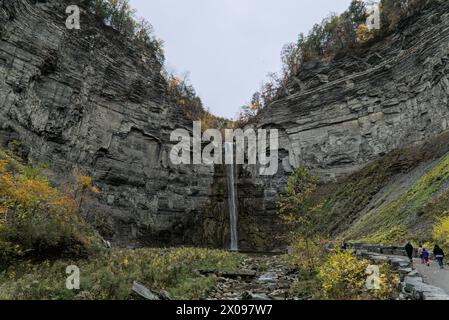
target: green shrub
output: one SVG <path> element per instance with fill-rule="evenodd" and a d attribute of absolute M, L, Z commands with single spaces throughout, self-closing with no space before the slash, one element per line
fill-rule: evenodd
<path fill-rule="evenodd" d="M 320 281 L 315 278 L 310 278 L 312 279 L 297 280 L 293 282 L 289 289 L 288 296 L 303 299 L 311 298 L 316 299 L 320 298 Z"/>
<path fill-rule="evenodd" d="M 348 251 L 344 251 L 336 250 L 329 256 L 327 261 L 320 267 L 318 278 L 321 280 L 323 297 L 327 299 L 344 300 L 362 300 L 379 299 L 383 300 L 396 298 L 399 288 L 400 281 L 399 277 L 388 264 L 379 265 L 378 287 L 370 289 L 366 286 L 369 274 L 367 273 L 369 264 L 368 260 L 358 259 Z"/>
<path fill-rule="evenodd" d="M 346 300 L 351 299 L 359 299 L 365 290 L 365 285 L 367 277 L 366 272 L 369 263 L 365 260 L 357 260 L 349 251 L 337 251 L 330 255 L 327 261 L 320 267 L 319 274 L 319 278 L 322 283 L 323 296 L 328 299 Z"/>
<path fill-rule="evenodd" d="M 433 229 L 433 238 L 438 245 L 445 250 L 446 253 L 449 253 L 449 216 L 447 216 L 443 218 L 440 218 L 438 222 L 436 224 Z"/>
<path fill-rule="evenodd" d="M 290 243 L 291 253 L 288 257 L 289 257 L 289 262 L 293 267 L 298 268 L 302 271 L 312 274 L 316 273 L 316 269 L 322 264 L 325 259 L 326 255 L 326 242 L 321 239 L 317 237 L 314 237 L 307 239 L 300 236 L 295 236 Z"/>
<path fill-rule="evenodd" d="M 60 260 L 52 262 L 47 261 L 39 264 L 25 262 L 17 264 L 0 274 L 0 299 L 63 299 L 114 300 L 135 299 L 132 290 L 133 281 L 137 281 L 157 292 L 164 290 L 168 292 L 173 299 L 200 299 L 216 282 L 216 276 L 204 277 L 195 272 L 199 269 L 214 269 L 227 270 L 236 268 L 242 260 L 243 255 L 223 251 L 193 248 L 177 248 L 175 249 L 140 249 L 136 250 L 120 249 L 100 253 L 86 260 Z M 65 270 L 68 265 L 77 265 L 80 270 L 80 290 L 68 290 L 65 286 L 67 277 Z"/>
<path fill-rule="evenodd" d="M 83 0 L 83 5 L 91 12 L 98 16 L 106 24 L 112 27 L 130 39 L 136 40 L 149 46 L 154 53 L 158 62 L 163 65 L 165 59 L 163 47 L 163 42 L 155 37 L 153 32 L 153 28 L 149 22 L 144 19 L 135 19 L 135 11 L 131 7 L 128 0 Z"/>

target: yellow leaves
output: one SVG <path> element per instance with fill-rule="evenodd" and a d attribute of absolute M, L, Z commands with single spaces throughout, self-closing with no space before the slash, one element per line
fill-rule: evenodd
<path fill-rule="evenodd" d="M 357 29 L 356 31 L 357 41 L 360 43 L 365 43 L 372 39 L 373 37 L 373 35 L 366 24 L 360 24 Z"/>
<path fill-rule="evenodd" d="M 92 185 L 92 177 L 83 175 L 81 175 L 77 177 L 77 183 L 79 187 L 79 188 L 83 189 L 87 189 L 91 187 Z"/>
<path fill-rule="evenodd" d="M 317 188 L 316 178 L 310 174 L 306 168 L 302 167 L 294 172 L 289 178 L 287 184 L 287 189 L 285 194 L 281 195 L 281 200 L 278 204 L 278 213 L 282 221 L 288 224 L 299 227 L 298 232 L 303 236 L 307 238 L 314 234 L 313 226 L 315 225 L 314 221 L 318 212 L 321 208 L 321 205 L 314 204 L 311 200 L 313 195 Z"/>
<path fill-rule="evenodd" d="M 4 175 L 0 175 L 0 194 L 2 194 L 4 196 L 9 196 L 14 188 L 14 183 L 13 178 L 11 175 L 7 174 L 2 174 Z"/>
<path fill-rule="evenodd" d="M 325 241 L 318 237 L 314 237 L 310 239 L 307 239 L 297 235 L 295 235 L 290 245 L 290 249 L 291 253 L 288 257 L 291 263 L 294 267 L 298 267 L 304 270 L 313 272 L 316 271 L 317 266 L 321 264 L 325 257 L 326 251 L 323 249 L 327 247 Z"/>
<path fill-rule="evenodd" d="M 371 298 L 380 299 L 391 299 L 396 293 L 400 281 L 399 277 L 388 264 L 383 264 L 379 266 L 374 266 L 378 271 L 374 274 L 368 270 L 369 264 L 367 260 L 360 260 L 347 251 L 343 252 L 337 249 L 329 256 L 327 260 L 320 268 L 318 276 L 322 284 L 322 288 L 325 298 L 330 299 L 346 300 L 367 299 Z M 370 275 L 374 275 L 377 279 L 377 283 L 378 287 L 370 288 L 366 285 Z"/>
<path fill-rule="evenodd" d="M 100 193 L 100 191 L 97 187 L 93 185 L 93 180 L 91 176 L 83 175 L 76 175 L 76 180 L 77 188 L 81 191 L 89 191 L 96 194 L 99 193 Z"/>
<path fill-rule="evenodd" d="M 75 206 L 75 200 L 71 197 L 67 195 L 61 195 L 63 196 L 58 196 L 53 200 L 49 203 L 53 206 L 65 208 L 68 210 L 74 210 Z"/>
<path fill-rule="evenodd" d="M 390 299 L 395 293 L 400 284 L 400 276 L 394 271 L 392 269 L 388 264 L 382 264 L 379 269 L 380 273 L 379 278 L 379 284 L 378 282 L 379 287 L 371 292 L 376 299 L 381 300 Z"/>
<path fill-rule="evenodd" d="M 14 163 L 12 159 L 7 163 L 1 160 L 0 181 L 0 216 L 7 213 L 7 219 L 0 219 L 0 251 L 8 252 L 2 255 L 4 260 L 13 259 L 35 249 L 44 250 L 46 245 L 50 248 L 58 246 L 59 242 L 66 245 L 67 239 L 78 240 L 74 246 L 70 248 L 74 252 L 83 246 L 88 247 L 96 239 L 89 239 L 87 235 L 90 231 L 78 216 L 75 207 L 75 201 L 70 195 L 60 192 L 50 184 L 48 180 L 37 173 L 37 169 L 15 164 L 11 168 L 14 172 L 8 172 L 8 164 Z M 88 184 L 92 181 L 88 179 L 83 179 L 83 183 Z"/>
<path fill-rule="evenodd" d="M 5 171 L 6 173 L 6 167 L 8 163 L 8 161 L 4 160 L 0 160 L 0 174 L 4 173 Z"/>
<path fill-rule="evenodd" d="M 439 219 L 438 223 L 433 227 L 433 237 L 436 242 L 444 249 L 449 250 L 449 216 L 446 216 L 446 217 Z M 449 211 L 445 213 L 449 215 Z"/>
<path fill-rule="evenodd" d="M 43 202 L 49 201 L 54 198 L 57 194 L 56 189 L 52 188 L 47 180 L 27 179 L 19 179 L 15 184 L 15 189 L 13 195 L 13 200 L 21 204 L 26 205 L 31 205 Z"/>
<path fill-rule="evenodd" d="M 365 288 L 366 277 L 365 273 L 369 263 L 365 260 L 358 260 L 349 252 L 336 251 L 330 256 L 324 265 L 320 267 L 319 274 L 319 278 L 322 282 L 322 287 L 325 297 L 331 299 L 355 299 L 362 293 Z"/>
<path fill-rule="evenodd" d="M 123 261 L 123 267 L 126 268 L 129 266 L 129 261 L 126 257 Z"/>

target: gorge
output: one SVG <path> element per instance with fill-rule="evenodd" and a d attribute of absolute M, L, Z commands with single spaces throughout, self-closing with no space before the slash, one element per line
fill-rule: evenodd
<path fill-rule="evenodd" d="M 309 61 L 298 76 L 286 87 L 286 94 L 261 112 L 252 126 L 256 129 L 277 129 L 279 133 L 279 171 L 273 176 L 261 176 L 258 165 L 174 165 L 168 157 L 174 144 L 169 136 L 176 128 L 191 131 L 191 122 L 167 96 L 161 65 L 153 52 L 128 39 L 86 11 L 81 11 L 82 27 L 79 31 L 65 28 L 66 7 L 79 1 L 64 1 L 1 0 L 0 5 L 0 146 L 7 148 L 20 141 L 20 152 L 34 163 L 48 163 L 47 173 L 53 183 L 63 185 L 70 178 L 68 172 L 79 170 L 90 175 L 101 192 L 93 198 L 89 211 L 98 218 L 96 227 L 105 238 L 120 246 L 195 245 L 209 247 L 267 251 L 283 248 L 282 241 L 276 238 L 283 228 L 278 220 L 276 204 L 289 176 L 295 169 L 305 164 L 324 184 L 339 182 L 398 150 L 417 147 L 438 138 L 448 130 L 449 112 L 449 2 L 434 0 L 420 13 L 402 21 L 397 30 L 376 43 L 327 61 Z M 339 216 L 331 231 L 344 231 L 356 218 Z M 438 145 L 436 155 L 443 157 L 448 150 Z M 363 213 L 363 205 L 355 214 Z"/>

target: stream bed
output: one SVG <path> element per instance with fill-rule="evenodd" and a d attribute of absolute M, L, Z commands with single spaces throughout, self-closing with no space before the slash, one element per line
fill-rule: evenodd
<path fill-rule="evenodd" d="M 292 283 L 297 280 L 297 276 L 293 269 L 289 267 L 285 260 L 285 256 L 264 254 L 250 254 L 241 264 L 240 268 L 234 272 L 220 273 L 217 274 L 218 282 L 214 290 L 209 293 L 207 299 L 216 300 L 284 300 L 289 299 L 289 290 Z"/>

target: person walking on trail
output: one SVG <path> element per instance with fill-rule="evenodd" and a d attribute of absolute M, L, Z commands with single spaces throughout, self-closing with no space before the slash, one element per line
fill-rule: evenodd
<path fill-rule="evenodd" d="M 343 240 L 341 244 L 341 249 L 342 251 L 346 251 L 348 247 L 348 246 L 345 240 Z"/>
<path fill-rule="evenodd" d="M 425 248 L 423 248 L 422 252 L 424 263 L 425 265 L 429 267 L 430 265 L 430 255 L 429 251 Z"/>
<path fill-rule="evenodd" d="M 409 259 L 412 266 L 413 268 L 413 261 L 414 249 L 411 243 L 409 242 L 408 242 L 405 247 L 405 249 L 407 256 Z"/>
<path fill-rule="evenodd" d="M 424 264 L 424 261 L 422 253 L 423 249 L 423 245 L 421 244 L 420 243 L 418 250 L 418 255 L 421 260 L 421 263 Z"/>
<path fill-rule="evenodd" d="M 435 245 L 433 252 L 435 257 L 438 262 L 439 265 L 441 269 L 444 269 L 444 259 L 445 255 L 443 250 L 438 246 L 440 245 Z"/>

